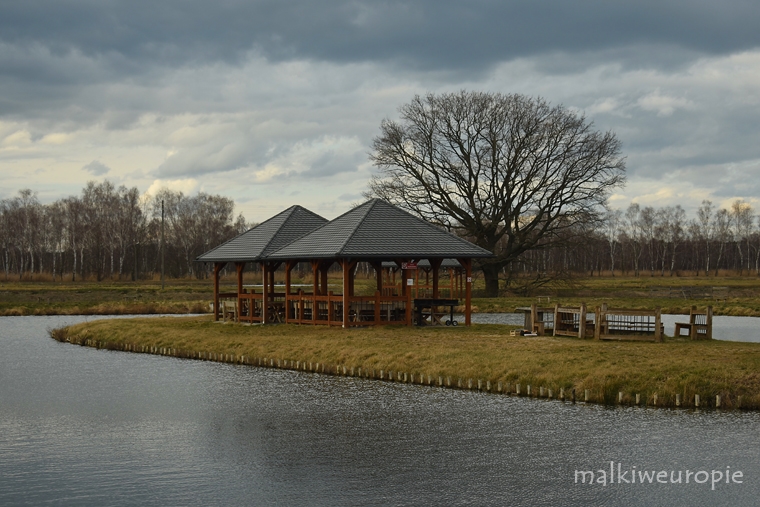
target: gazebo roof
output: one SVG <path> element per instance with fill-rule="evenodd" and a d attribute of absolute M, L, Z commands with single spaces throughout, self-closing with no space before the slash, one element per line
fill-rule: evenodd
<path fill-rule="evenodd" d="M 303 207 L 295 205 L 243 233 L 238 236 L 199 256 L 196 260 L 200 262 L 244 262 L 261 260 L 265 258 L 271 253 L 329 222 L 324 218 Z"/>
<path fill-rule="evenodd" d="M 353 209 L 267 256 L 268 259 L 318 259 L 325 258 L 382 259 L 407 258 L 425 259 L 434 258 L 474 258 L 491 257 L 492 253 L 379 199 L 373 199 Z"/>

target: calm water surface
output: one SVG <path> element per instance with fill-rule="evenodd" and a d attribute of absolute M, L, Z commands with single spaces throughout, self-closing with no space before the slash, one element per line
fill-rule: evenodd
<path fill-rule="evenodd" d="M 2 317 L 0 329 L 0 505 L 492 505 L 593 506 L 597 505 L 756 506 L 760 482 L 760 418 L 759 414 L 604 408 L 299 373 L 99 350 L 58 343 L 47 337 L 46 329 L 85 319 L 70 317 Z M 610 460 L 629 470 L 730 470 L 743 472 L 743 484 L 683 484 L 575 484 L 574 471 L 608 469 Z"/>

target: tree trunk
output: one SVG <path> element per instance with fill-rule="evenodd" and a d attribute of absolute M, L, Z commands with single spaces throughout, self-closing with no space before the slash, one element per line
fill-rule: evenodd
<path fill-rule="evenodd" d="M 502 265 L 495 263 L 493 264 L 485 264 L 481 266 L 484 276 L 486 297 L 498 297 L 499 293 L 499 275 Z"/>

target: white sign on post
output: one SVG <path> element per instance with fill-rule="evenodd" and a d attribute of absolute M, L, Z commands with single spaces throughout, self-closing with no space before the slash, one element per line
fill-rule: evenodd
<path fill-rule="evenodd" d="M 407 286 L 413 286 L 414 284 L 414 280 L 410 278 L 411 279 L 407 279 Z"/>
<path fill-rule="evenodd" d="M 471 283 L 472 281 L 472 277 L 467 277 L 467 283 Z"/>

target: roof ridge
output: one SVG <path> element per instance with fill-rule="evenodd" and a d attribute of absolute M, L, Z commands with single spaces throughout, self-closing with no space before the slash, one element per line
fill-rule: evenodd
<path fill-rule="evenodd" d="M 316 217 L 325 220 L 324 218 L 308 209 L 296 204 L 289 207 L 261 222 L 255 225 L 243 232 L 233 237 L 198 256 L 195 260 L 197 261 L 201 258 L 209 255 L 228 244 L 238 239 L 252 231 L 264 225 L 287 212 L 289 212 L 284 220 L 282 225 L 284 225 L 297 208 L 307 211 Z M 275 233 L 263 247 L 261 250 L 262 254 L 268 246 L 275 239 L 276 235 Z"/>
<path fill-rule="evenodd" d="M 306 237 L 316 233 L 322 229 L 332 224 L 347 215 L 353 212 L 357 209 L 376 199 L 373 199 L 369 201 L 347 211 L 335 218 L 331 220 L 326 220 L 326 222 L 319 227 L 308 233 L 300 237 L 294 239 L 273 252 L 270 253 L 270 255 L 280 251 L 286 248 L 294 243 L 303 239 Z M 344 242 L 339 251 L 343 249 L 346 243 Z M 352 237 L 356 230 L 348 238 Z M 325 218 L 318 215 L 321 218 Z"/>
<path fill-rule="evenodd" d="M 337 251 L 338 254 L 341 254 L 350 240 L 351 240 L 358 230 L 369 213 L 374 207 L 379 199 L 374 199 L 370 200 L 366 203 L 361 205 L 349 211 L 353 211 L 369 203 L 366 210 L 365 210 L 361 219 L 354 228 L 352 232 L 346 238 L 343 243 Z"/>
<path fill-rule="evenodd" d="M 287 212 L 285 217 L 280 226 L 277 230 L 278 232 L 284 226 L 293 214 L 298 205 L 293 205 L 282 212 L 269 219 L 270 220 L 282 214 Z M 261 249 L 261 255 L 263 256 L 265 251 L 274 240 L 277 236 L 276 232 L 275 234 L 272 234 L 268 241 L 265 243 Z"/>
<path fill-rule="evenodd" d="M 268 254 L 262 256 L 262 260 L 266 260 L 270 255 L 275 253 L 306 237 L 330 224 L 332 220 L 325 219 L 324 217 L 315 213 L 308 209 L 298 205 L 294 205 L 294 207 L 298 207 L 304 210 L 309 212 L 316 217 L 326 221 L 324 223 L 315 229 L 291 240 L 291 241 L 283 245 L 279 248 Z M 350 212 L 351 210 L 349 211 L 339 216 L 342 216 Z M 262 249 L 262 253 L 265 251 L 266 247 Z"/>

